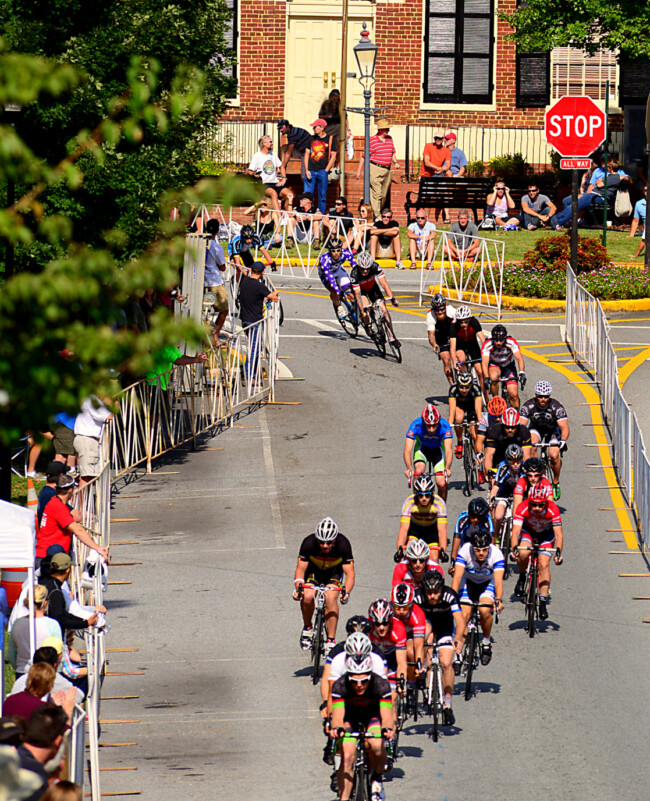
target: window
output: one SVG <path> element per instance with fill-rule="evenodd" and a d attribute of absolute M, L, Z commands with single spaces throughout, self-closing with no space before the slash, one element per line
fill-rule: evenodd
<path fill-rule="evenodd" d="M 549 104 L 550 88 L 550 51 L 541 51 L 539 52 L 517 53 L 516 60 L 516 106 L 522 108 L 543 108 Z"/>
<path fill-rule="evenodd" d="M 650 86 L 650 62 L 639 59 L 630 59 L 622 55 L 620 57 L 620 107 L 628 105 L 645 105 L 648 97 L 648 89 Z"/>
<path fill-rule="evenodd" d="M 238 8 L 239 0 L 225 0 L 226 6 L 233 12 L 233 16 L 231 20 L 227 22 L 224 31 L 224 36 L 227 48 L 236 57 L 237 55 L 239 32 Z M 234 63 L 229 65 L 223 69 L 224 75 L 232 78 L 236 86 L 238 86 L 238 64 Z"/>
<path fill-rule="evenodd" d="M 494 0 L 426 0 L 424 84 L 424 102 L 478 104 L 492 103 L 493 95 L 492 71 L 494 48 Z"/>
<path fill-rule="evenodd" d="M 600 51 L 593 56 L 589 55 L 578 49 L 566 47 L 552 49 L 552 101 L 568 95 L 587 95 L 604 106 L 606 91 L 606 81 L 610 80 L 610 105 L 617 106 L 616 92 L 617 88 L 617 57 L 615 52 L 607 50 Z"/>

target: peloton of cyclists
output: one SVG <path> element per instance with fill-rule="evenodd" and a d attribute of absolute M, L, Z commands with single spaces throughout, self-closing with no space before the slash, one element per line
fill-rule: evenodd
<path fill-rule="evenodd" d="M 476 442 L 478 422 L 482 415 L 483 397 L 479 387 L 469 372 L 459 372 L 455 381 L 450 387 L 448 399 L 449 405 L 449 424 L 455 427 L 457 442 L 455 453 L 456 458 L 462 458 L 463 447 L 462 442 L 462 424 L 465 420 L 472 425 L 469 430 L 476 449 Z"/>
<path fill-rule="evenodd" d="M 442 361 L 444 372 L 450 385 L 453 383 L 453 367 L 450 350 L 450 330 L 456 313 L 452 306 L 448 305 L 446 299 L 438 292 L 432 297 L 430 310 L 427 314 L 427 328 L 428 340 L 434 351 Z"/>
<path fill-rule="evenodd" d="M 522 469 L 523 453 L 522 449 L 517 443 L 512 443 L 506 448 L 505 457 L 498 467 L 490 492 L 490 498 L 494 523 L 495 539 L 499 543 L 502 525 L 508 505 L 514 502 L 514 491 L 519 480 L 525 476 Z"/>
<path fill-rule="evenodd" d="M 454 573 L 455 560 L 461 546 L 470 541 L 473 534 L 478 531 L 487 531 L 493 539 L 494 530 L 488 502 L 482 497 L 472 498 L 468 505 L 467 511 L 462 512 L 457 519 L 453 537 L 451 553 L 451 564 L 449 568 L 450 576 Z"/>
<path fill-rule="evenodd" d="M 328 253 L 323 253 L 319 258 L 317 270 L 320 281 L 330 293 L 330 297 L 337 317 L 345 318 L 348 313 L 347 308 L 340 302 L 340 295 L 347 291 L 352 295 L 352 284 L 349 276 L 343 266 L 346 262 L 353 268 L 356 264 L 354 256 L 350 250 L 344 249 L 341 240 L 335 238 L 328 241 Z"/>
<path fill-rule="evenodd" d="M 434 492 L 436 487 L 434 479 L 429 474 L 420 474 L 413 479 L 413 494 L 408 496 L 402 508 L 400 523 L 396 546 L 398 551 L 403 550 L 411 539 L 423 539 L 434 552 L 433 557 L 440 562 L 439 554 L 446 552 L 447 542 L 447 512 L 445 502 Z"/>
<path fill-rule="evenodd" d="M 352 268 L 350 276 L 353 289 L 364 326 L 367 330 L 369 319 L 367 308 L 378 300 L 389 324 L 393 343 L 397 347 L 401 347 L 401 343 L 396 339 L 393 329 L 392 320 L 387 308 L 382 291 L 382 287 L 391 303 L 395 308 L 399 305 L 389 286 L 385 275 L 382 269 L 367 251 L 363 251 L 356 256 L 356 265 Z"/>
<path fill-rule="evenodd" d="M 553 475 L 553 497 L 555 501 L 559 500 L 561 495 L 559 480 L 562 464 L 561 453 L 566 447 L 566 443 L 570 435 L 570 429 L 566 409 L 560 402 L 552 397 L 552 386 L 548 381 L 540 380 L 534 386 L 535 397 L 525 402 L 521 408 L 521 416 L 522 422 L 528 425 L 530 431 L 533 455 L 537 457 L 537 450 L 535 446 L 540 443 L 549 443 L 548 455 Z"/>
<path fill-rule="evenodd" d="M 484 341 L 481 351 L 485 390 L 490 389 L 492 396 L 498 395 L 501 381 L 505 383 L 509 401 L 512 407 L 519 409 L 520 403 L 518 391 L 518 380 L 523 391 L 526 381 L 524 359 L 517 341 L 507 333 L 507 329 L 502 324 L 498 324 L 492 328 L 491 337 Z"/>
<path fill-rule="evenodd" d="M 486 401 L 488 400 L 487 389 L 484 390 L 484 377 L 488 374 L 483 372 L 481 349 L 485 339 L 485 334 L 478 319 L 473 315 L 469 307 L 464 305 L 459 307 L 456 313 L 456 318 L 449 330 L 451 363 L 456 371 L 463 372 L 469 369 L 468 361 L 474 363 L 474 368 Z"/>
<path fill-rule="evenodd" d="M 433 405 L 429 404 L 424 409 L 421 416 L 413 420 L 407 431 L 403 457 L 406 469 L 404 474 L 408 476 L 424 474 L 428 461 L 432 466 L 441 499 L 446 500 L 448 479 L 451 475 L 451 468 L 453 456 L 452 447 L 452 432 L 449 423 L 441 417 L 440 413 Z"/>

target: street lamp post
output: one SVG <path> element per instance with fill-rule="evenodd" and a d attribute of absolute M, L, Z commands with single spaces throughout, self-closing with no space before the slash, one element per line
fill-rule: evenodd
<path fill-rule="evenodd" d="M 374 76 L 378 47 L 370 41 L 366 23 L 364 21 L 360 40 L 354 48 L 353 48 L 359 72 L 358 80 L 363 88 L 364 102 L 364 109 L 352 108 L 348 110 L 364 114 L 364 132 L 365 136 L 364 157 L 364 203 L 370 203 L 370 165 L 369 156 L 370 122 L 371 118 L 379 109 L 371 108 L 370 103 L 372 88 L 375 82 Z"/>

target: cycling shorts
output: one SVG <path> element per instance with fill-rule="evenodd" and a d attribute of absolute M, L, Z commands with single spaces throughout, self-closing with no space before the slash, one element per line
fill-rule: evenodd
<path fill-rule="evenodd" d="M 381 731 L 381 722 L 379 718 L 375 717 L 371 717 L 365 721 L 357 720 L 351 721 L 345 720 L 343 727 L 346 731 L 342 739 L 342 743 L 349 742 L 356 742 L 357 738 L 352 734 L 357 731 L 365 725 L 366 737 L 379 738 L 382 736 Z"/>
<path fill-rule="evenodd" d="M 310 566 L 306 571 L 304 583 L 305 586 L 311 586 L 328 585 L 339 588 L 343 588 L 343 577 L 342 573 L 332 573 L 332 571 L 325 571 L 319 570 Z"/>
<path fill-rule="evenodd" d="M 448 333 L 444 334 L 435 329 L 434 333 L 435 341 L 439 348 L 440 352 L 450 352 L 450 342 Z"/>
<path fill-rule="evenodd" d="M 321 282 L 326 288 L 335 290 L 340 293 L 351 288 L 351 282 L 350 278 L 342 266 L 330 267 L 329 270 L 335 281 L 335 285 L 331 286 L 325 275 L 319 275 Z"/>
<path fill-rule="evenodd" d="M 384 300 L 383 294 L 376 281 L 369 290 L 365 291 L 361 290 L 361 295 L 367 297 L 371 303 L 373 303 L 379 300 Z"/>
<path fill-rule="evenodd" d="M 427 636 L 429 631 L 433 631 L 434 637 L 438 648 L 451 647 L 453 648 L 453 617 L 451 621 L 436 621 L 435 616 L 433 621 L 427 616 Z"/>
<path fill-rule="evenodd" d="M 531 436 L 535 434 L 540 438 L 540 442 L 547 443 L 551 445 L 558 446 L 561 439 L 561 435 L 559 427 L 556 426 L 554 429 L 540 431 L 534 428 L 529 429 Z"/>
<path fill-rule="evenodd" d="M 539 533 L 531 532 L 522 528 L 519 540 L 519 546 L 531 545 L 535 542 L 542 548 L 554 549 L 555 545 L 555 533 L 553 527 L 550 527 Z"/>
<path fill-rule="evenodd" d="M 518 384 L 518 375 L 516 363 L 513 361 L 506 365 L 499 365 L 491 363 L 489 364 L 489 368 L 495 367 L 499 368 L 500 374 L 500 378 L 505 380 L 506 385 L 514 384 Z"/>
<path fill-rule="evenodd" d="M 413 456 L 413 463 L 419 462 L 430 463 L 432 464 L 434 473 L 441 473 L 445 470 L 444 460 L 441 448 L 429 448 L 422 445 L 416 438 L 415 443 L 415 448 Z"/>
<path fill-rule="evenodd" d="M 386 663 L 387 679 L 391 685 L 396 684 L 397 680 L 397 663 L 396 652 L 394 649 L 392 652 L 384 657 Z"/>
<path fill-rule="evenodd" d="M 427 526 L 418 524 L 411 521 L 409 525 L 408 534 L 408 540 L 412 539 L 416 540 L 421 539 L 425 541 L 430 546 L 438 546 L 439 542 L 438 527 L 437 523 Z"/>
<path fill-rule="evenodd" d="M 461 604 L 466 601 L 477 602 L 483 597 L 488 596 L 493 602 L 496 599 L 495 586 L 492 581 L 481 583 L 472 582 L 468 581 L 464 581 L 460 593 L 459 599 Z"/>
<path fill-rule="evenodd" d="M 457 403 L 457 411 L 464 411 L 464 421 L 471 423 L 478 423 L 478 419 L 476 413 L 475 406 L 469 407 L 465 405 L 461 405 Z"/>
<path fill-rule="evenodd" d="M 479 343 L 476 339 L 469 342 L 463 342 L 456 339 L 456 350 L 462 350 L 465 354 L 465 359 L 478 362 L 480 365 L 481 359 L 481 352 Z"/>

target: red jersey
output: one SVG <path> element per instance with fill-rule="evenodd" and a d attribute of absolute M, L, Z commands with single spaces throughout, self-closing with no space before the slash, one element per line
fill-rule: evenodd
<path fill-rule="evenodd" d="M 406 644 L 407 636 L 405 626 L 400 620 L 393 618 L 386 634 L 382 637 L 379 636 L 374 625 L 369 635 L 371 641 L 381 655 L 385 658 L 396 651 L 406 649 Z"/>
<path fill-rule="evenodd" d="M 394 569 L 392 581 L 392 588 L 401 583 L 406 583 L 413 587 L 414 590 L 418 588 L 419 583 L 412 574 L 408 560 L 404 560 L 398 563 Z M 429 559 L 427 563 L 426 570 L 437 570 L 444 578 L 444 571 L 438 562 Z"/>
<path fill-rule="evenodd" d="M 399 619 L 403 624 L 406 631 L 407 639 L 420 638 L 424 638 L 426 631 L 426 619 L 423 610 L 416 604 L 412 604 L 409 616 L 405 619 L 400 617 Z"/>
<path fill-rule="evenodd" d="M 530 484 L 526 475 L 523 475 L 517 482 L 514 489 L 513 495 L 521 494 L 523 501 L 527 499 L 530 488 Z M 545 486 L 552 487 L 552 484 L 546 476 L 542 476 L 538 482 L 539 486 Z"/>
<path fill-rule="evenodd" d="M 61 545 L 65 549 L 66 553 L 70 553 L 71 537 L 68 527 L 74 520 L 70 511 L 66 505 L 58 496 L 54 496 L 47 504 L 43 512 L 41 523 L 36 539 L 36 557 L 45 557 L 48 547 L 55 544 Z"/>
<path fill-rule="evenodd" d="M 513 519 L 513 525 L 521 524 L 523 531 L 538 535 L 545 533 L 556 527 L 561 526 L 561 515 L 558 506 L 552 501 L 548 501 L 546 509 L 540 514 L 533 514 L 529 509 L 528 500 L 521 503 L 515 512 Z"/>

